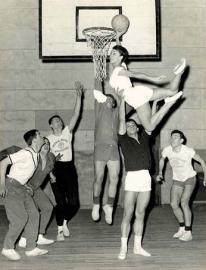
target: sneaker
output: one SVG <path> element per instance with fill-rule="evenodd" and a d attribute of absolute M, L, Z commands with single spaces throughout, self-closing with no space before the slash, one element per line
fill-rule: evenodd
<path fill-rule="evenodd" d="M 26 238 L 22 237 L 21 237 L 18 243 L 18 246 L 22 248 L 26 248 Z"/>
<path fill-rule="evenodd" d="M 191 231 L 185 231 L 183 235 L 179 238 L 179 240 L 187 242 L 187 241 L 191 241 L 192 239 L 192 235 Z"/>
<path fill-rule="evenodd" d="M 187 59 L 183 58 L 180 60 L 180 63 L 174 67 L 173 72 L 176 76 L 177 75 L 183 73 L 186 67 L 186 60 Z"/>
<path fill-rule="evenodd" d="M 178 238 L 182 237 L 185 232 L 185 227 L 179 227 L 178 231 L 173 235 L 173 238 Z"/>
<path fill-rule="evenodd" d="M 63 234 L 65 237 L 69 237 L 70 236 L 70 232 L 68 228 L 67 224 L 63 224 Z"/>
<path fill-rule="evenodd" d="M 57 235 L 57 241 L 59 241 L 60 242 L 65 240 L 63 231 L 59 231 Z"/>
<path fill-rule="evenodd" d="M 32 257 L 37 256 L 44 255 L 48 253 L 48 250 L 40 249 L 38 247 L 34 248 L 34 249 L 29 251 L 25 251 L 26 256 L 28 256 Z"/>
<path fill-rule="evenodd" d="M 133 252 L 133 253 L 137 255 L 141 255 L 146 257 L 150 257 L 152 255 L 150 253 L 145 250 L 140 246 L 141 247 L 134 247 Z"/>
<path fill-rule="evenodd" d="M 183 93 L 184 92 L 180 91 L 178 93 L 170 97 L 165 98 L 164 101 L 166 103 L 174 102 L 175 101 L 181 97 Z"/>
<path fill-rule="evenodd" d="M 99 213 L 100 205 L 98 204 L 94 204 L 93 207 L 91 216 L 92 216 L 93 221 L 98 221 L 100 217 Z"/>
<path fill-rule="evenodd" d="M 18 260 L 22 257 L 13 249 L 7 249 L 3 248 L 1 253 L 6 257 L 11 260 Z"/>
<path fill-rule="evenodd" d="M 103 206 L 103 209 L 105 213 L 105 220 L 107 224 L 111 225 L 112 223 L 112 219 L 113 207 L 109 206 L 111 205 L 105 204 L 107 205 Z"/>
<path fill-rule="evenodd" d="M 42 234 L 39 234 L 37 242 L 38 245 L 46 245 L 54 243 L 54 240 L 53 239 L 49 239 L 45 238 Z"/>
<path fill-rule="evenodd" d="M 127 253 L 127 248 L 125 248 L 121 247 L 120 252 L 118 256 L 118 259 L 122 260 L 126 259 Z"/>

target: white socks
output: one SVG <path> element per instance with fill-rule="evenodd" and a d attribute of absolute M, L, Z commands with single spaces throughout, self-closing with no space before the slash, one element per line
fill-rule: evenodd
<path fill-rule="evenodd" d="M 57 226 L 58 228 L 58 233 L 62 231 L 63 231 L 63 226 Z"/>
<path fill-rule="evenodd" d="M 122 237 L 121 240 L 121 245 L 120 252 L 118 256 L 118 259 L 122 260 L 126 259 L 127 251 L 127 246 L 128 238 L 126 237 Z"/>
<path fill-rule="evenodd" d="M 127 244 L 128 238 L 126 237 L 121 237 L 121 247 L 127 250 Z"/>
<path fill-rule="evenodd" d="M 134 248 L 133 250 L 134 254 L 142 255 L 143 256 L 150 257 L 151 255 L 151 254 L 144 250 L 141 245 L 142 236 L 135 235 L 134 240 Z"/>

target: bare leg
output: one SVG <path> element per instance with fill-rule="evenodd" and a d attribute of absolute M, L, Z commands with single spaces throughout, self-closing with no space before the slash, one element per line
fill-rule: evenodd
<path fill-rule="evenodd" d="M 160 110 L 155 113 L 156 114 L 151 115 L 151 108 L 149 103 L 145 103 L 145 104 L 137 108 L 136 110 L 141 123 L 145 129 L 149 132 L 152 132 L 161 121 L 172 106 L 174 105 L 175 101 L 167 103 L 165 103 L 160 109 Z"/>
<path fill-rule="evenodd" d="M 174 74 L 174 76 L 170 83 L 170 85 L 169 89 L 164 88 L 160 88 L 154 89 L 153 95 L 152 96 L 150 100 L 151 101 L 153 101 L 157 99 L 163 99 L 167 97 L 169 97 L 175 95 L 178 91 L 179 86 L 181 79 L 181 77 L 184 72 L 186 67 L 186 63 L 183 58 L 181 63 L 173 70 Z"/>
<path fill-rule="evenodd" d="M 191 222 L 192 216 L 191 210 L 189 206 L 189 202 L 193 191 L 196 183 L 194 180 L 194 185 L 186 185 L 183 192 L 181 199 L 181 205 L 184 215 L 185 222 L 185 226 L 191 226 Z"/>
<path fill-rule="evenodd" d="M 175 185 L 172 185 L 171 192 L 171 203 L 170 203 L 173 210 L 173 212 L 179 223 L 184 223 L 184 216 L 181 208 L 180 207 L 180 202 L 183 191 L 183 188 L 179 186 Z"/>
<path fill-rule="evenodd" d="M 142 240 L 142 236 L 144 223 L 145 212 L 149 202 L 150 198 L 150 191 L 146 191 L 148 192 L 139 192 L 138 195 L 136 205 L 135 216 L 134 231 L 135 235 L 134 246 L 134 253 L 139 255 L 146 256 L 151 256 L 151 254 L 146 251 L 142 248 L 142 243 L 141 245 Z"/>
<path fill-rule="evenodd" d="M 103 207 L 103 209 L 105 213 L 105 220 L 107 224 L 112 224 L 113 207 L 116 194 L 118 179 L 120 168 L 120 164 L 119 160 L 113 161 L 111 161 L 111 160 L 107 162 L 107 164 L 109 175 L 109 181 L 108 194 L 108 198 L 107 205 L 106 203 Z"/>
<path fill-rule="evenodd" d="M 96 197 L 100 195 L 102 182 L 103 180 L 104 174 L 106 163 L 107 162 L 101 161 L 95 161 L 95 178 L 93 188 L 95 198 Z"/>
<path fill-rule="evenodd" d="M 102 184 L 103 179 L 104 175 L 105 165 L 106 167 L 106 162 L 102 161 L 95 161 L 95 165 L 94 163 L 95 169 L 95 178 L 93 186 L 93 204 L 92 215 L 91 213 L 93 221 L 98 221 L 100 217 L 99 213 L 100 207 L 100 195 Z"/>
<path fill-rule="evenodd" d="M 121 245 L 120 252 L 118 256 L 119 259 L 123 260 L 126 258 L 127 250 L 127 246 L 128 238 L 131 226 L 131 221 L 134 211 L 135 204 L 137 196 L 137 192 L 127 191 L 125 191 L 124 202 L 124 209 L 123 218 L 121 226 Z"/>
<path fill-rule="evenodd" d="M 119 174 L 120 168 L 120 162 L 118 161 L 109 161 L 107 164 L 109 175 L 109 184 L 108 193 L 109 197 L 114 198 L 116 195 L 117 186 Z"/>

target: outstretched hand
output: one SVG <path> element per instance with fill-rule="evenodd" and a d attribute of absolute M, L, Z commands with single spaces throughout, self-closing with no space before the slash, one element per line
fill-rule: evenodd
<path fill-rule="evenodd" d="M 85 91 L 83 84 L 79 81 L 75 81 L 75 85 L 77 96 L 81 97 L 84 93 Z"/>
<path fill-rule="evenodd" d="M 120 38 L 124 33 L 124 31 L 116 31 L 116 40 L 119 45 L 120 45 Z"/>

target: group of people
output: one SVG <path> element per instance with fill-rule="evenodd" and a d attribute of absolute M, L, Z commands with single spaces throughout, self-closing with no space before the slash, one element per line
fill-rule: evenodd
<path fill-rule="evenodd" d="M 130 77 L 147 81 L 156 85 L 165 84 L 166 77 L 162 76 L 155 77 L 129 71 L 126 66 L 128 55 L 127 50 L 119 44 L 113 47 L 110 56 L 110 62 L 114 69 L 110 78 L 111 94 L 106 94 L 104 90 L 104 84 L 96 79 L 94 85 L 95 115 L 94 146 L 94 171 L 92 219 L 97 222 L 100 218 L 101 208 L 105 214 L 105 221 L 111 225 L 113 221 L 113 212 L 120 172 L 120 161 L 122 156 L 126 174 L 124 188 L 124 209 L 121 227 L 121 246 L 118 258 L 122 260 L 126 258 L 127 254 L 128 237 L 131 229 L 131 221 L 134 214 L 134 253 L 144 256 L 151 256 L 151 254 L 142 248 L 142 237 L 145 212 L 150 199 L 151 185 L 151 177 L 149 172 L 151 167 L 150 136 L 154 130 L 182 94 L 179 90 L 179 84 L 186 67 L 186 60 L 184 59 L 174 68 L 172 80 L 168 83 L 169 88 L 159 87 L 151 88 L 144 85 L 138 85 L 133 87 L 130 81 Z M 0 194 L 4 199 L 4 203 L 9 223 L 9 228 L 3 244 L 2 254 L 12 260 L 20 260 L 20 255 L 15 249 L 16 243 L 26 248 L 25 255 L 30 256 L 36 256 L 46 254 L 48 250 L 37 247 L 37 245 L 53 244 L 54 240 L 45 238 L 45 234 L 54 206 L 57 225 L 57 241 L 62 241 L 71 234 L 67 224 L 77 212 L 80 206 L 78 192 L 77 173 L 73 162 L 72 145 L 73 133 L 79 117 L 83 98 L 84 86 L 77 81 L 75 86 L 77 95 L 73 115 L 67 126 L 59 115 L 52 116 L 49 120 L 52 133 L 44 139 L 36 128 L 25 133 L 24 138 L 28 147 L 10 155 L 0 162 Z M 206 185 L 206 166 L 204 161 L 196 154 L 194 150 L 184 145 L 184 134 L 180 131 L 176 130 L 171 133 L 171 145 L 163 150 L 159 168 L 158 182 L 163 179 L 163 171 L 165 158 L 169 158 L 173 171 L 173 184 L 171 192 L 171 205 L 180 227 L 174 237 L 184 241 L 192 240 L 191 225 L 191 211 L 189 207 L 189 201 L 195 185 L 195 173 L 191 164 L 192 159 L 198 161 L 202 166 L 205 174 L 204 185 Z M 107 166 L 109 179 L 107 202 L 101 207 L 102 184 Z M 41 187 L 48 175 L 55 201 L 50 200 Z M 135 118 L 138 122 L 131 118 L 127 119 L 125 103 L 135 110 Z M 160 100 L 164 100 L 164 104 L 160 109 L 157 105 Z"/>
<path fill-rule="evenodd" d="M 15 153 L 9 155 L 0 162 L 0 195 L 3 199 L 7 217 L 9 222 L 9 228 L 4 240 L 2 254 L 10 260 L 18 260 L 22 257 L 15 249 L 16 244 L 23 248 L 26 248 L 25 252 L 26 256 L 37 256 L 47 254 L 48 250 L 37 247 L 37 245 L 45 245 L 52 244 L 54 240 L 45 238 L 45 233 L 53 211 L 54 206 L 57 225 L 57 241 L 64 241 L 64 238 L 70 235 L 68 223 L 78 210 L 80 206 L 78 191 L 77 173 L 73 162 L 72 151 L 72 145 L 73 131 L 78 120 L 80 112 L 84 89 L 80 82 L 76 82 L 75 86 L 77 96 L 73 114 L 68 125 L 65 126 L 62 118 L 58 115 L 53 116 L 48 120 L 52 133 L 46 137 L 42 137 L 39 131 L 35 129 L 30 130 L 24 134 L 24 139 L 28 147 Z M 54 196 L 49 196 L 42 190 L 42 186 L 49 177 L 48 187 L 52 187 L 49 193 Z"/>

